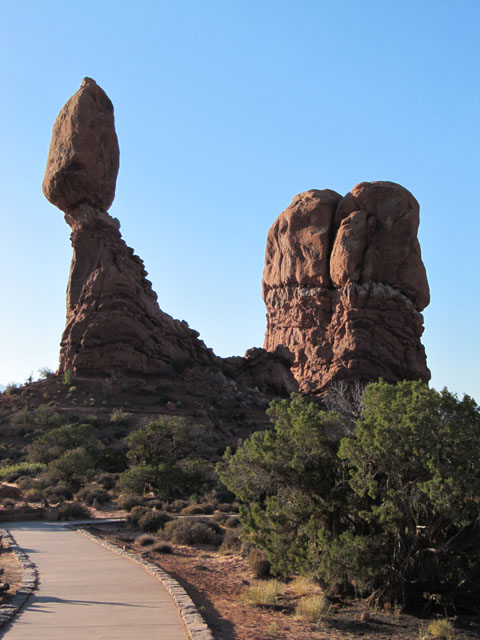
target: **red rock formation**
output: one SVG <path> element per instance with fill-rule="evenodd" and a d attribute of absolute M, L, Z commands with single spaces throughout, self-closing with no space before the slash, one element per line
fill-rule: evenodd
<path fill-rule="evenodd" d="M 405 188 L 390 182 L 359 183 L 345 198 L 330 190 L 314 190 L 298 195 L 272 226 L 268 234 L 263 285 L 263 295 L 267 310 L 267 329 L 264 347 L 270 352 L 283 343 L 295 356 L 293 371 L 303 391 L 317 393 L 333 381 L 347 379 L 370 381 L 382 377 L 388 381 L 431 378 L 420 339 L 423 329 L 422 309 L 429 303 L 429 290 L 417 236 L 419 209 L 417 201 Z"/>
<path fill-rule="evenodd" d="M 150 374 L 162 372 L 173 360 L 193 359 L 196 363 L 210 364 L 218 360 L 185 322 L 176 320 L 160 310 L 142 261 L 124 242 L 119 231 L 119 222 L 106 212 L 114 197 L 119 155 L 112 104 L 104 92 L 93 80 L 85 78 L 79 90 L 62 108 L 54 125 L 43 189 L 45 196 L 65 213 L 65 219 L 72 229 L 73 256 L 67 293 L 67 320 L 61 343 L 59 372 L 71 370 L 83 373 L 108 373 L 119 371 Z"/>

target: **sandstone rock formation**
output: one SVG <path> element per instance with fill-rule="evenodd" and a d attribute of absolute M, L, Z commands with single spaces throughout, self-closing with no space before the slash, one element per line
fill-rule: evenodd
<path fill-rule="evenodd" d="M 106 212 L 113 201 L 119 164 L 119 150 L 115 131 L 113 105 L 103 90 L 91 78 L 84 78 L 81 87 L 67 102 L 60 112 L 54 125 L 43 185 L 43 191 L 48 200 L 65 212 L 65 219 L 72 229 L 71 238 L 73 253 L 67 295 L 67 320 L 61 343 L 59 373 L 70 370 L 83 374 L 110 374 L 116 372 L 136 374 L 160 374 L 171 370 L 170 364 L 212 365 L 221 366 L 221 361 L 199 338 L 186 322 L 177 320 L 160 310 L 142 261 L 124 242 L 119 231 L 120 223 Z M 231 358 L 228 366 L 241 384 L 260 387 L 274 394 L 286 394 L 296 389 L 297 384 L 290 370 L 293 360 L 286 349 L 278 349 L 273 355 L 262 349 L 252 349 L 242 358 Z"/>
<path fill-rule="evenodd" d="M 55 205 L 64 211 L 66 221 L 72 228 L 73 255 L 67 292 L 67 320 L 61 343 L 59 372 L 71 370 L 81 373 L 110 373 L 119 371 L 149 374 L 160 373 L 174 360 L 191 359 L 197 363 L 211 364 L 217 359 L 185 322 L 176 320 L 160 310 L 142 261 L 124 242 L 119 231 L 119 222 L 105 211 L 113 201 L 119 162 L 119 151 L 114 125 L 113 105 L 93 79 L 85 78 L 80 88 L 61 110 L 54 125 L 43 188 L 45 196 Z"/>
<path fill-rule="evenodd" d="M 293 371 L 302 391 L 313 393 L 321 392 L 329 383 L 339 380 L 371 381 L 382 377 L 386 380 L 415 379 L 429 380 L 430 376 L 420 338 L 423 331 L 422 311 L 429 302 L 429 288 L 417 238 L 419 207 L 413 195 L 399 185 L 389 182 L 359 183 L 345 198 L 330 190 L 311 190 L 296 196 L 291 204 L 277 219 L 268 234 L 263 282 L 263 295 L 267 310 L 267 328 L 264 346 L 269 352 L 284 344 L 295 356 Z"/>

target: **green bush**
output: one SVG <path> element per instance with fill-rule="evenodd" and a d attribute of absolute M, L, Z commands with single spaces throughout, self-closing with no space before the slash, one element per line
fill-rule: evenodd
<path fill-rule="evenodd" d="M 59 518 L 69 519 L 71 518 L 76 519 L 86 519 L 90 517 L 90 513 L 87 507 L 79 503 L 73 502 L 63 502 L 58 508 Z"/>
<path fill-rule="evenodd" d="M 51 486 L 45 487 L 42 491 L 43 496 L 48 502 L 53 503 L 64 502 L 62 501 L 72 499 L 73 495 L 72 487 L 69 483 L 65 482 L 60 482 Z"/>
<path fill-rule="evenodd" d="M 205 544 L 216 546 L 220 545 L 223 539 L 223 535 L 220 527 L 210 520 L 182 518 L 179 518 L 166 523 L 162 534 L 166 539 L 178 544 L 186 545 Z"/>
<path fill-rule="evenodd" d="M 21 476 L 35 476 L 46 469 L 46 465 L 41 463 L 22 462 L 14 465 L 7 465 L 0 468 L 0 479 L 3 481 L 12 482 Z"/>
<path fill-rule="evenodd" d="M 98 474 L 94 477 L 95 482 L 97 482 L 103 489 L 108 490 L 112 490 L 115 486 L 117 478 L 115 474 L 107 472 L 102 473 Z"/>
<path fill-rule="evenodd" d="M 204 514 L 208 515 L 213 514 L 214 510 L 214 506 L 210 504 L 190 504 L 183 508 L 180 512 L 184 515 L 197 515 Z"/>
<path fill-rule="evenodd" d="M 25 499 L 29 502 L 42 502 L 43 498 L 42 492 L 38 489 L 34 488 L 29 488 L 24 494 Z"/>
<path fill-rule="evenodd" d="M 68 388 L 72 387 L 76 384 L 77 380 L 72 370 L 66 370 L 63 375 L 62 382 L 62 384 Z"/>
<path fill-rule="evenodd" d="M 138 525 L 141 530 L 147 532 L 155 532 L 162 527 L 172 519 L 165 512 L 149 509 L 139 517 L 138 521 Z"/>
<path fill-rule="evenodd" d="M 145 500 L 143 496 L 131 494 L 121 494 L 118 498 L 118 504 L 120 508 L 130 512 L 134 507 L 143 505 Z"/>
<path fill-rule="evenodd" d="M 77 500 L 84 503 L 88 505 L 92 505 L 95 503 L 100 504 L 104 504 L 110 501 L 111 497 L 108 491 L 97 485 L 88 485 L 78 491 L 75 496 Z"/>
<path fill-rule="evenodd" d="M 137 506 L 133 506 L 130 512 L 127 517 L 126 522 L 128 528 L 133 529 L 137 529 L 139 525 L 139 520 L 141 516 L 148 512 L 148 508 L 140 505 L 135 505 Z"/>

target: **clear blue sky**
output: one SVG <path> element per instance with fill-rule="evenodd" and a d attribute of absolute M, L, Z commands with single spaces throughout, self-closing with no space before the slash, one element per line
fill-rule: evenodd
<path fill-rule="evenodd" d="M 0 382 L 20 381 L 44 366 L 56 369 L 65 315 L 65 292 L 71 255 L 69 231 L 61 212 L 47 202 L 40 191 L 53 122 L 61 106 L 77 90 L 84 75 L 94 77 L 114 102 L 121 157 L 116 198 L 110 212 L 121 220 L 124 239 L 143 258 L 163 310 L 188 322 L 219 355 L 242 354 L 247 348 L 263 344 L 266 317 L 260 290 L 266 235 L 271 224 L 297 193 L 313 188 L 332 188 L 343 194 L 360 181 L 396 180 L 412 192 L 421 204 L 420 242 L 433 298 L 425 313 L 425 344 L 434 387 L 469 393 L 480 401 L 479 278 L 480 218 L 476 191 L 480 172 L 480 2 L 476 0 L 156 0 L 86 0 L 77 3 L 53 0 L 0 0 L 0 61 L 3 89 L 0 103 L 1 273 Z"/>

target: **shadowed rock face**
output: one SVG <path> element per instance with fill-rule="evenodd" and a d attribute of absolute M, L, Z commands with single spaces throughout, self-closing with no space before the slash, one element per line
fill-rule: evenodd
<path fill-rule="evenodd" d="M 282 343 L 295 355 L 293 370 L 302 391 L 316 393 L 332 381 L 350 379 L 369 381 L 382 377 L 386 380 L 415 379 L 429 380 L 430 376 L 420 338 L 423 332 L 423 318 L 420 312 L 429 304 L 429 288 L 417 238 L 419 207 L 414 197 L 402 186 L 389 182 L 360 183 L 343 198 L 332 190 L 312 190 L 296 196 L 291 204 L 277 219 L 268 234 L 263 282 L 263 295 L 267 310 L 267 329 L 264 346 L 270 352 Z"/>
<path fill-rule="evenodd" d="M 93 80 L 85 78 L 79 90 L 63 107 L 55 121 L 43 187 L 44 194 L 51 202 L 65 212 L 65 219 L 72 229 L 71 239 L 73 252 L 67 295 L 67 320 L 61 343 L 59 371 L 72 370 L 83 373 L 106 373 L 120 371 L 150 374 L 161 372 L 172 360 L 187 359 L 206 364 L 216 361 L 216 357 L 198 338 L 198 333 L 190 329 L 186 322 L 176 320 L 160 310 L 142 261 L 124 242 L 119 231 L 120 223 L 106 212 L 114 197 L 119 155 L 112 104 L 104 92 Z"/>

